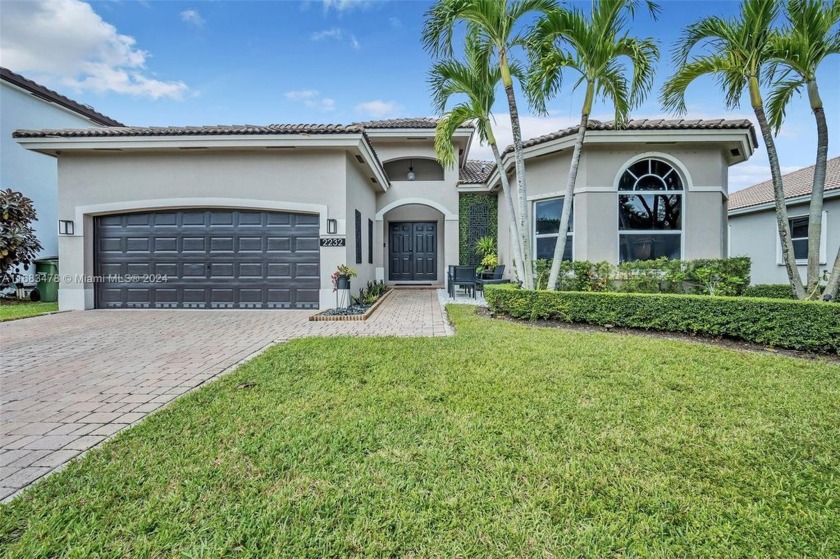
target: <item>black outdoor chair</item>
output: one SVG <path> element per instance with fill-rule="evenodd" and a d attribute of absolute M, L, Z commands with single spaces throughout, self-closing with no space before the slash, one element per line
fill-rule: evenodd
<path fill-rule="evenodd" d="M 467 293 L 472 293 L 474 299 L 476 296 L 476 275 L 475 268 L 471 266 L 454 266 L 453 274 L 453 278 L 451 283 L 452 287 L 452 295 L 454 299 L 454 290 L 458 287 L 463 287 Z"/>
<path fill-rule="evenodd" d="M 506 279 L 503 279 L 505 269 L 505 265 L 500 265 L 495 268 L 491 278 L 480 279 L 476 281 L 477 287 L 479 291 L 484 291 L 484 286 L 487 285 L 509 283 L 510 280 Z"/>

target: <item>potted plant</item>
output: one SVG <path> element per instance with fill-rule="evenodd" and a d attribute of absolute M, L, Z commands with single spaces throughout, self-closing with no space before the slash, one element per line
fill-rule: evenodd
<path fill-rule="evenodd" d="M 343 264 L 338 266 L 337 270 L 333 273 L 331 277 L 333 285 L 333 291 L 348 289 L 350 289 L 350 279 L 357 276 L 357 272 L 355 269 Z"/>
<path fill-rule="evenodd" d="M 479 239 L 476 243 L 475 248 L 475 252 L 482 257 L 480 264 L 476 269 L 476 273 L 481 276 L 488 274 L 492 277 L 495 268 L 499 263 L 498 257 L 496 253 L 496 240 L 490 236 L 486 236 Z"/>

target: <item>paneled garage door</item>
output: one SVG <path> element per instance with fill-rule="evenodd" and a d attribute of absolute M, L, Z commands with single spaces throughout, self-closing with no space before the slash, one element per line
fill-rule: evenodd
<path fill-rule="evenodd" d="M 95 295 L 97 308 L 229 308 L 313 309 L 318 307 L 320 282 L 319 269 L 319 219 L 317 215 L 259 211 L 211 209 L 200 210 L 164 211 L 95 217 Z"/>

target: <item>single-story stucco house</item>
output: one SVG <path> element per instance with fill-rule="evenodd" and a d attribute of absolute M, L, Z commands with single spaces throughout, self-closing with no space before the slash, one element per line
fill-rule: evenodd
<path fill-rule="evenodd" d="M 12 137 L 14 130 L 24 128 L 71 128 L 119 126 L 123 124 L 96 111 L 91 107 L 77 102 L 6 68 L 0 67 L 0 168 L 0 188 L 20 192 L 33 201 L 38 218 L 33 227 L 43 248 L 39 256 L 58 256 L 58 246 L 57 167 L 55 158 L 21 148 Z"/>
<path fill-rule="evenodd" d="M 772 182 L 769 180 L 733 193 L 730 198 L 729 210 L 730 243 L 729 254 L 733 256 L 749 256 L 752 262 L 751 280 L 753 284 L 787 284 L 788 280 L 782 257 L 775 210 L 775 200 Z M 800 274 L 804 281 L 807 271 L 809 210 L 814 174 L 814 165 L 782 176 L 794 252 Z M 819 257 L 821 269 L 830 269 L 840 246 L 840 157 L 834 157 L 827 162 Z"/>
<path fill-rule="evenodd" d="M 391 284 L 444 285 L 447 265 L 475 263 L 474 242 L 485 234 L 498 238 L 500 260 L 510 268 L 509 216 L 500 200 L 499 171 L 493 163 L 467 159 L 476 131 L 471 127 L 460 128 L 452 139 L 458 151 L 456 168 L 445 169 L 436 161 L 433 142 L 436 119 L 404 118 L 343 125 L 300 125 L 20 130 L 13 135 L 24 148 L 58 157 L 58 219 L 71 222 L 73 233 L 59 238 L 63 282 L 59 302 L 61 309 L 120 308 L 329 308 L 335 302 L 330 276 L 340 263 L 358 270 L 353 290 L 376 278 Z M 574 204 L 573 229 L 568 238 L 574 259 L 619 261 L 664 256 L 689 259 L 725 256 L 727 244 L 728 167 L 750 158 L 756 145 L 755 132 L 748 120 L 638 120 L 618 130 L 612 123 L 592 121 L 583 151 Z M 575 127 L 525 142 L 529 202 L 535 225 L 532 232 L 538 257 L 549 257 L 555 242 Z M 504 153 L 506 172 L 513 173 L 513 152 Z M 118 276 L 119 281 L 98 281 L 105 276 Z"/>

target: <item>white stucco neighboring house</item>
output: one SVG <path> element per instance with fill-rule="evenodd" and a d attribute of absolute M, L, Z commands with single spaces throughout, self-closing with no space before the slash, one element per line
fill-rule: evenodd
<path fill-rule="evenodd" d="M 498 238 L 500 259 L 511 277 L 509 219 L 499 197 L 498 169 L 492 163 L 467 159 L 476 132 L 471 125 L 457 130 L 453 139 L 457 152 L 455 168 L 443 168 L 434 157 L 435 118 L 401 118 L 341 125 L 301 124 L 190 127 L 17 130 L 13 136 L 23 148 L 58 158 L 58 219 L 74 221 L 74 234 L 59 236 L 62 273 L 72 276 L 59 289 L 60 309 L 121 308 L 329 308 L 335 303 L 330 276 L 341 263 L 358 269 L 353 291 L 378 278 L 392 285 L 445 285 L 448 266 L 477 263 L 473 244 L 485 234 Z M 747 120 L 643 120 L 618 129 L 610 123 L 593 122 L 585 143 L 575 199 L 571 257 L 617 262 L 623 259 L 724 257 L 727 244 L 728 166 L 748 160 L 756 145 L 755 131 Z M 534 216 L 537 256 L 546 256 L 555 242 L 575 127 L 526 142 L 530 210 Z M 503 159 L 512 173 L 511 149 Z"/>
<path fill-rule="evenodd" d="M 752 261 L 751 280 L 753 284 L 787 284 L 788 280 L 781 253 L 781 245 L 778 233 L 772 181 L 766 181 L 731 194 L 729 206 L 730 247 L 728 252 L 732 256 L 749 256 Z M 794 250 L 800 274 L 804 282 L 807 271 L 809 209 L 814 175 L 814 165 L 782 176 Z M 825 184 L 819 258 L 821 270 L 830 269 L 840 246 L 840 156 L 828 160 Z"/>
<path fill-rule="evenodd" d="M 38 221 L 33 224 L 36 234 L 43 247 L 41 256 L 58 256 L 57 164 L 55 158 L 24 149 L 13 140 L 12 133 L 19 128 L 73 128 L 123 126 L 121 123 L 97 112 L 90 107 L 79 103 L 5 68 L 0 68 L 0 148 L 0 188 L 18 191 L 33 200 L 37 213 Z"/>

